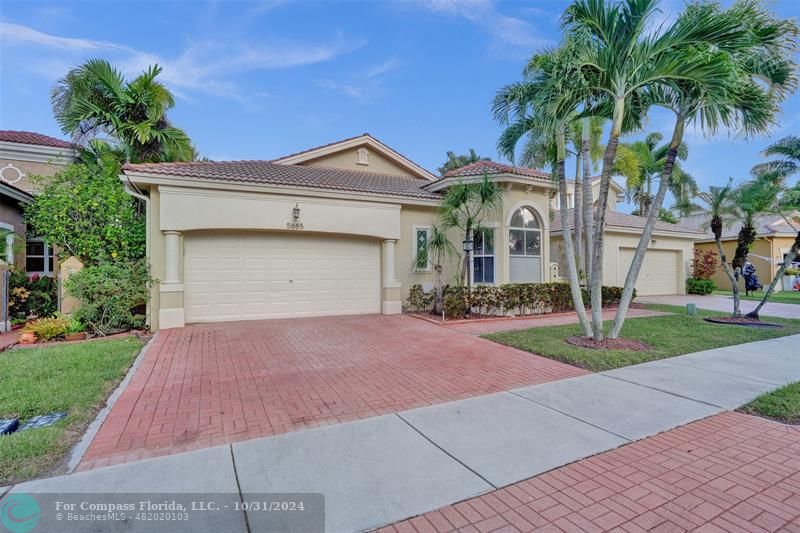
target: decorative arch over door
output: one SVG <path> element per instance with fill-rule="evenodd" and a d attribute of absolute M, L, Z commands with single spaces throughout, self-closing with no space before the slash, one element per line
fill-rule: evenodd
<path fill-rule="evenodd" d="M 508 232 L 509 254 L 509 282 L 514 283 L 522 283 L 541 282 L 543 278 L 542 269 L 542 249 L 543 241 L 542 237 L 543 225 L 541 220 L 535 211 L 531 207 L 523 205 L 513 212 L 510 219 Z"/>

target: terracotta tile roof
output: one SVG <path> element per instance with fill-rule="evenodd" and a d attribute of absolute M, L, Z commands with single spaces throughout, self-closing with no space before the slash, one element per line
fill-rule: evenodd
<path fill-rule="evenodd" d="M 608 211 L 605 218 L 607 229 L 627 229 L 640 230 L 644 228 L 647 218 L 614 211 Z M 660 221 L 656 221 L 654 231 L 681 233 L 693 233 L 697 234 L 697 239 L 703 237 L 696 229 L 682 225 L 668 223 Z M 554 210 L 551 223 L 551 231 L 562 231 L 560 213 Z M 569 226 L 571 230 L 574 219 L 573 214 L 573 209 L 568 210 Z"/>
<path fill-rule="evenodd" d="M 759 237 L 766 237 L 778 235 L 786 235 L 793 236 L 797 234 L 797 230 L 791 227 L 781 215 L 763 215 L 756 218 L 755 222 L 756 232 Z M 690 227 L 705 234 L 706 238 L 713 239 L 713 234 L 710 229 L 709 224 L 709 217 L 707 211 L 700 211 L 680 219 L 680 223 L 685 226 Z M 741 221 L 736 221 L 731 224 L 723 227 L 722 238 L 724 240 L 737 238 L 742 225 Z M 790 219 L 794 218 L 798 222 L 800 222 L 800 212 L 796 211 L 788 215 Z"/>
<path fill-rule="evenodd" d="M 237 183 L 246 183 L 305 187 L 398 196 L 425 199 L 441 199 L 441 195 L 424 190 L 420 187 L 428 182 L 418 178 L 332 168 L 281 164 L 259 160 L 243 161 L 128 164 L 123 167 L 124 171 L 140 172 L 168 176 L 184 177 L 202 180 L 218 180 Z"/>
<path fill-rule="evenodd" d="M 550 181 L 550 174 L 536 169 L 507 165 L 491 161 L 478 161 L 462 167 L 445 172 L 445 178 L 456 177 L 478 176 L 486 174 L 490 175 L 497 174 L 513 174 Z"/>
<path fill-rule="evenodd" d="M 31 201 L 33 201 L 34 198 L 31 192 L 25 190 L 7 182 L 3 180 L 0 180 L 0 187 L 5 187 L 25 197 Z"/>
<path fill-rule="evenodd" d="M 60 148 L 73 148 L 73 144 L 69 142 L 45 135 L 33 132 L 8 130 L 0 130 L 0 141 L 51 147 Z"/>
<path fill-rule="evenodd" d="M 289 154 L 270 160 L 271 162 L 282 161 L 280 160 L 291 158 L 299 155 L 318 150 L 342 143 L 357 139 L 363 137 L 369 137 L 375 139 L 368 133 L 366 132 L 362 134 L 350 137 L 303 150 Z"/>

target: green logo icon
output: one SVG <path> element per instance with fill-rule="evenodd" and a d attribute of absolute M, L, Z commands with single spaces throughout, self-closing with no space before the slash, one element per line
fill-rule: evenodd
<path fill-rule="evenodd" d="M 0 502 L 0 522 L 10 533 L 26 533 L 30 531 L 38 524 L 40 517 L 40 508 L 37 502 L 32 496 L 22 493 L 18 493 L 9 495 Z"/>

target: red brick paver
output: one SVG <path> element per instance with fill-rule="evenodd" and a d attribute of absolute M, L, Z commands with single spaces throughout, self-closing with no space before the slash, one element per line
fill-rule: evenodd
<path fill-rule="evenodd" d="M 565 466 L 487 494 L 384 528 L 381 532 L 512 531 L 562 531 L 677 532 L 681 531 L 724 532 L 800 531 L 800 427 L 785 425 L 729 411 Z"/>
<path fill-rule="evenodd" d="M 79 468 L 84 469 L 362 418 L 586 374 L 580 369 L 408 317 L 374 315 L 245 322 L 199 325 L 159 332 L 130 382 L 117 401 L 90 446 Z"/>

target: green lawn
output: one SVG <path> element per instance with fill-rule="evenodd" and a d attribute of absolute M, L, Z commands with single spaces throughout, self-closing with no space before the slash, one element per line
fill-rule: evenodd
<path fill-rule="evenodd" d="M 45 474 L 62 463 L 70 449 L 81 437 L 86 427 L 102 406 L 106 398 L 123 377 L 144 344 L 134 336 L 115 339 L 65 345 L 54 345 L 35 348 L 10 350 L 0 354 L 0 418 L 20 417 L 21 423 L 33 416 L 60 411 L 68 412 L 67 418 L 49 427 L 29 430 L 0 437 L 0 486 Z"/>
<path fill-rule="evenodd" d="M 800 424 L 800 382 L 795 382 L 769 393 L 760 396 L 748 404 L 739 409 L 741 411 L 750 414 L 769 418 L 790 424 Z"/>
<path fill-rule="evenodd" d="M 648 305 L 649 309 L 676 313 L 664 316 L 630 319 L 626 321 L 622 333 L 623 337 L 640 340 L 649 344 L 653 349 L 644 353 L 631 350 L 600 350 L 576 347 L 565 342 L 566 337 L 582 334 L 578 324 L 564 326 L 546 327 L 523 330 L 498 332 L 482 336 L 500 343 L 593 371 L 601 371 L 708 349 L 800 333 L 800 321 L 775 318 L 764 319 L 770 322 L 784 324 L 783 329 L 760 329 L 737 326 L 711 324 L 701 319 L 706 316 L 721 316 L 721 312 L 698 310 L 698 316 L 688 316 L 682 307 L 659 305 Z"/>
<path fill-rule="evenodd" d="M 769 298 L 768 302 L 798 304 L 800 304 L 800 291 L 782 291 L 780 292 L 774 292 Z M 742 300 L 747 300 L 760 301 L 763 297 L 764 292 L 756 292 L 754 295 L 746 296 L 743 291 L 739 293 Z M 712 294 L 721 296 L 732 297 L 732 291 L 715 290 Z"/>

